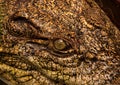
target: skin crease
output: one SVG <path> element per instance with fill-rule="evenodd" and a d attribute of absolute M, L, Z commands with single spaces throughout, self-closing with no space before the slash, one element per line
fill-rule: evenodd
<path fill-rule="evenodd" d="M 2 44 L 0 44 L 0 79 L 9 85 L 119 85 L 120 83 L 120 52 L 119 54 L 120 46 L 120 33 L 119 31 L 105 14 L 96 3 L 92 0 L 26 0 L 28 1 L 22 0 L 6 0 L 4 4 L 6 7 L 4 11 L 6 15 L 4 18 L 3 23 L 4 23 L 2 39 Z M 59 46 L 64 46 L 60 48 Z"/>

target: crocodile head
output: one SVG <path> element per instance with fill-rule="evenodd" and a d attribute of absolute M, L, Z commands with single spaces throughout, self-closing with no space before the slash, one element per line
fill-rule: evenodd
<path fill-rule="evenodd" d="M 2 40 L 0 46 L 0 79 L 9 85 L 51 85 L 90 85 L 113 84 L 117 84 L 120 78 L 120 61 L 119 44 L 120 40 L 119 36 L 120 36 L 119 30 L 115 27 L 109 19 L 96 3 L 92 0 L 26 0 L 5 0 L 4 3 L 5 9 L 4 11 L 6 15 L 3 20 Z"/>

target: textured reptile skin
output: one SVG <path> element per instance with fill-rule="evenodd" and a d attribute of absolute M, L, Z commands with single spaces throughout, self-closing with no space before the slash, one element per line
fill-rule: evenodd
<path fill-rule="evenodd" d="M 1 22 L 3 26 L 2 25 L 2 30 L 0 48 L 0 79 L 4 82 L 9 85 L 119 85 L 120 83 L 120 32 L 101 9 L 95 2 L 94 0 L 3 0 L 3 10 L 4 18 Z"/>

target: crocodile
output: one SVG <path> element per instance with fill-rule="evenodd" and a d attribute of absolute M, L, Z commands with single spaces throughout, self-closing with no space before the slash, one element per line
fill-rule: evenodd
<path fill-rule="evenodd" d="M 0 0 L 0 24 L 1 28 L 0 33 L 0 80 L 6 85 L 120 85 L 120 30 L 112 23 L 110 19 L 94 0 Z"/>

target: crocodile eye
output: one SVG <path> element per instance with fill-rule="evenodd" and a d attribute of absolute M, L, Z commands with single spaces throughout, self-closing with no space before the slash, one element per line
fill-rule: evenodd
<path fill-rule="evenodd" d="M 73 47 L 69 41 L 64 39 L 57 38 L 57 39 L 50 40 L 50 41 L 47 47 L 48 48 L 47 51 L 48 51 L 54 55 L 58 56 L 59 57 L 66 57 L 67 56 L 75 53 L 75 51 Z"/>
<path fill-rule="evenodd" d="M 67 46 L 65 41 L 61 39 L 57 39 L 59 40 L 55 40 L 54 43 L 54 47 L 58 50 L 64 50 L 66 47 Z"/>

